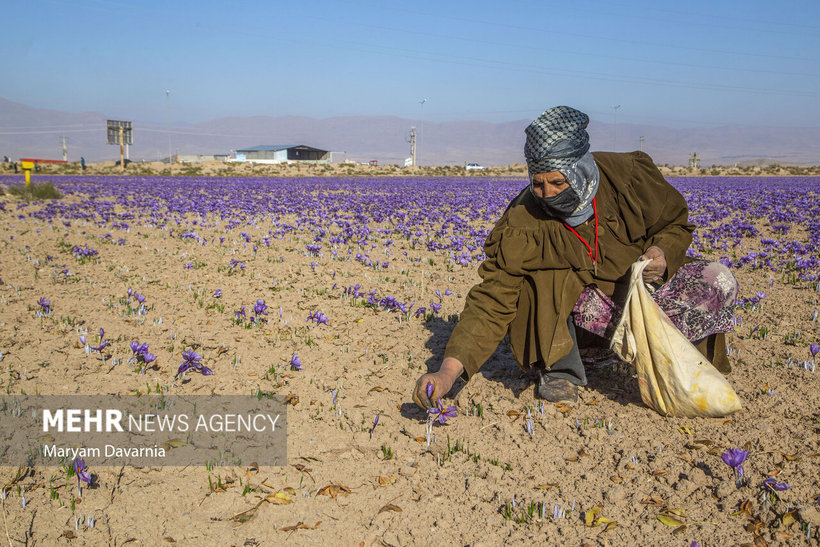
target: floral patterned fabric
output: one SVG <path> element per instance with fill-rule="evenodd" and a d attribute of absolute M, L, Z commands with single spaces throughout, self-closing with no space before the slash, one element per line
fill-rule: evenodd
<path fill-rule="evenodd" d="M 680 267 L 672 278 L 653 293 L 653 298 L 675 326 L 692 342 L 713 334 L 732 331 L 735 305 L 739 289 L 738 282 L 730 270 L 721 263 L 696 260 Z M 573 310 L 574 325 L 605 338 L 609 338 L 623 310 L 622 303 L 616 303 L 593 285 L 585 287 Z"/>

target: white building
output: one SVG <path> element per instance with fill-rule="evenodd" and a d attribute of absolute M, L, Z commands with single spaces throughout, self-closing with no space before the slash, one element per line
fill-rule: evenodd
<path fill-rule="evenodd" d="M 303 145 L 261 145 L 249 148 L 236 150 L 236 161 L 244 161 L 263 164 L 294 163 L 310 163 L 325 164 L 331 162 L 331 152 Z"/>

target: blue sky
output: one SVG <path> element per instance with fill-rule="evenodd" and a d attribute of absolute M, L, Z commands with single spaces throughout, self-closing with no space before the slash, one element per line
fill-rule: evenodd
<path fill-rule="evenodd" d="M 3 4 L 1 97 L 36 107 L 74 112 L 97 111 L 113 118 L 157 122 L 197 122 L 225 116 L 296 115 L 318 118 L 358 115 L 393 115 L 417 120 L 422 114 L 419 101 L 425 97 L 424 121 L 483 120 L 494 122 L 533 118 L 550 105 L 567 104 L 584 110 L 594 119 L 611 123 L 617 108 L 617 122 L 684 127 L 732 125 L 820 126 L 820 1 L 693 1 L 687 2 L 575 0 L 571 3 L 529 0 L 388 2 L 378 0 L 258 2 L 75 0 L 30 0 Z"/>

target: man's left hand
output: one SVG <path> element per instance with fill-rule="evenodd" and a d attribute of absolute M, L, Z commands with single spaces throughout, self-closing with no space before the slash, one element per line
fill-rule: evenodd
<path fill-rule="evenodd" d="M 647 283 L 662 281 L 667 268 L 667 264 L 664 252 L 658 246 L 653 246 L 648 248 L 644 254 L 640 258 L 640 260 L 651 260 L 651 263 L 647 265 L 643 272 L 643 280 Z"/>

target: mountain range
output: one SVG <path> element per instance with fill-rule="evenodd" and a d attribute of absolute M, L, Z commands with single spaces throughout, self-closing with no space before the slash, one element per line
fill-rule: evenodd
<path fill-rule="evenodd" d="M 169 148 L 175 154 L 227 154 L 235 150 L 261 145 L 302 144 L 333 152 L 333 162 L 347 160 L 400 164 L 410 155 L 409 135 L 411 126 L 417 128 L 421 165 L 459 165 L 470 161 L 492 166 L 523 162 L 524 129 L 531 120 L 517 120 L 499 123 L 479 121 L 423 122 L 391 116 L 355 116 L 320 119 L 297 116 L 253 116 L 219 118 L 195 124 L 163 124 L 133 120 L 133 144 L 128 151 L 132 160 L 154 161 L 169 156 Z M 698 153 L 701 166 L 765 164 L 820 164 L 820 127 L 755 127 L 735 126 L 680 128 L 622 123 L 614 124 L 592 119 L 589 128 L 592 149 L 626 151 L 642 148 L 659 164 L 686 165 L 691 153 Z M 37 108 L 0 98 L 0 155 L 16 160 L 23 157 L 62 159 L 62 143 L 65 136 L 68 161 L 77 161 L 81 156 L 90 162 L 119 159 L 119 147 L 106 144 L 106 115 L 95 112 L 71 113 Z"/>

